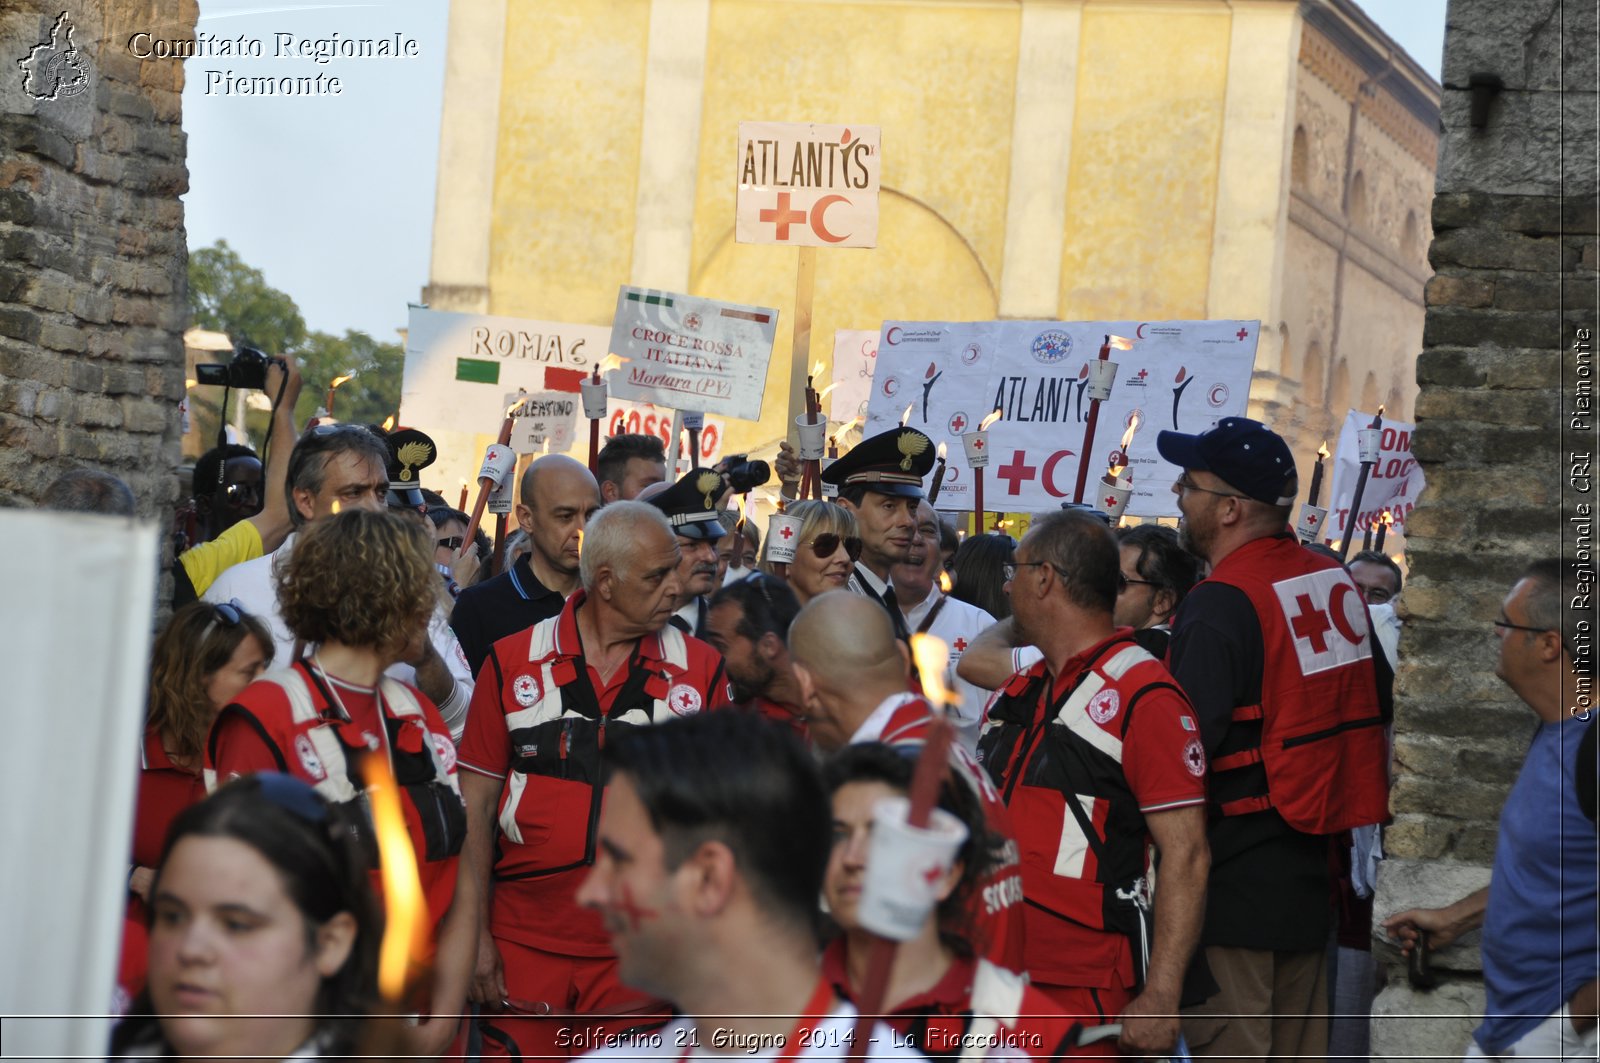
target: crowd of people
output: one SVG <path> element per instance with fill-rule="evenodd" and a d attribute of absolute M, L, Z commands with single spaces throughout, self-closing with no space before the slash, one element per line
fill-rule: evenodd
<path fill-rule="evenodd" d="M 1565 712 L 1572 676 L 1554 561 L 1522 574 L 1495 619 L 1499 675 L 1537 716 L 1540 728 L 1508 805 L 1490 887 L 1444 910 L 1372 914 L 1372 870 L 1389 806 L 1391 694 L 1402 572 L 1389 557 L 1363 552 L 1348 566 L 1297 541 L 1288 528 L 1299 485 L 1288 446 L 1264 424 L 1231 416 L 1202 434 L 1160 433 L 1182 522 L 1114 528 L 1104 514 L 1072 507 L 1034 517 L 1019 541 L 997 532 L 960 537 L 922 492 L 934 448 L 905 426 L 862 441 L 822 472 L 833 499 L 792 501 L 800 467 L 786 447 L 776 464 L 798 532 L 789 562 L 767 552 L 720 466 L 670 478 L 658 439 L 613 436 L 592 469 L 561 455 L 532 460 L 516 485 L 517 549 L 468 538 L 469 517 L 418 485 L 433 446 L 423 433 L 325 422 L 297 436 L 289 415 L 300 379 L 291 362 L 272 367 L 277 443 L 267 457 L 221 448 L 195 464 L 196 544 L 177 559 L 178 605 L 155 643 L 134 830 L 115 1052 L 135 1056 L 312 1058 L 370 1051 L 383 1012 L 405 1012 L 404 1055 L 844 1057 L 1324 1058 L 1339 1035 L 1330 982 L 1370 985 L 1372 936 L 1387 934 L 1409 953 L 1482 926 L 1489 1017 L 1475 1035 L 1474 1058 L 1593 1058 L 1598 1001 L 1594 808 L 1566 798 L 1595 789 L 1595 728 Z M 886 803 L 917 801 L 913 775 L 923 759 L 939 779 L 935 804 L 964 838 L 946 863 L 928 870 L 910 935 L 888 950 L 865 913 Z M 375 958 L 386 902 L 371 815 L 371 758 L 388 762 L 414 852 L 428 929 L 404 991 L 378 993 Z M 128 503 L 103 474 L 63 484 L 51 504 L 84 510 Z M 919 635 L 939 638 L 946 657 L 913 653 Z"/>

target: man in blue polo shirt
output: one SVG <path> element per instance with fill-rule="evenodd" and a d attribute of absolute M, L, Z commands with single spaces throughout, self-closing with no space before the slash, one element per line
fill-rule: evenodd
<path fill-rule="evenodd" d="M 1503 809 L 1490 884 L 1443 909 L 1413 909 L 1391 916 L 1382 925 L 1409 953 L 1423 933 L 1432 948 L 1441 948 L 1480 925 L 1487 1014 L 1466 1057 L 1567 1060 L 1596 1059 L 1596 1016 L 1600 1009 L 1600 932 L 1597 928 L 1597 836 L 1591 808 L 1582 807 L 1596 787 L 1596 764 L 1591 715 L 1580 703 L 1570 649 L 1562 633 L 1561 563 L 1551 558 L 1532 565 L 1513 587 L 1493 625 L 1500 646 L 1497 674 L 1533 711 L 1541 722 Z"/>

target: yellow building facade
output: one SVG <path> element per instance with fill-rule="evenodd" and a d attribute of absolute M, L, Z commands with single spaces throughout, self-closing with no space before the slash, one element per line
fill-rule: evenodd
<path fill-rule="evenodd" d="M 811 357 L 828 357 L 833 330 L 906 320 L 1258 318 L 1263 324 L 1251 409 L 1302 442 L 1336 424 L 1335 399 L 1358 400 L 1369 373 L 1394 416 L 1409 412 L 1423 317 L 1421 256 L 1389 264 L 1380 229 L 1410 211 L 1424 249 L 1433 169 L 1396 137 L 1426 140 L 1428 93 L 1437 127 L 1438 88 L 1347 0 L 542 0 L 457 0 L 452 7 L 430 282 L 423 299 L 434 308 L 606 325 L 622 283 L 780 308 L 779 337 L 759 423 L 730 422 L 726 448 L 759 452 L 784 435 L 797 250 L 733 242 L 738 122 L 783 121 L 878 125 L 883 132 L 879 246 L 818 253 Z M 1365 162 L 1363 224 L 1346 225 L 1347 160 Z"/>

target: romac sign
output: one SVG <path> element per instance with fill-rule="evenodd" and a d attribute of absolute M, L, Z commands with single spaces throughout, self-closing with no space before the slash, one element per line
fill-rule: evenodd
<path fill-rule="evenodd" d="M 736 242 L 821 247 L 876 247 L 880 167 L 878 126 L 821 125 L 801 123 L 742 122 L 739 127 L 737 166 Z"/>

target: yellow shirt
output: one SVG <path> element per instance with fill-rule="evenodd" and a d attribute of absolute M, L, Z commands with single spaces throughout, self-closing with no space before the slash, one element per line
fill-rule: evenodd
<path fill-rule="evenodd" d="M 197 545 L 178 556 L 198 598 L 202 595 L 221 574 L 233 565 L 262 556 L 264 552 L 263 543 L 257 528 L 249 520 L 240 520 L 213 540 Z"/>

